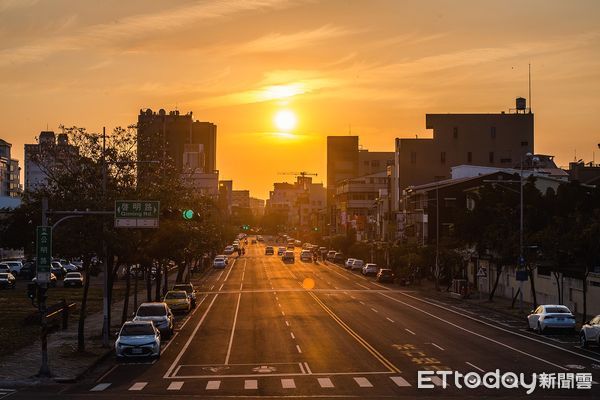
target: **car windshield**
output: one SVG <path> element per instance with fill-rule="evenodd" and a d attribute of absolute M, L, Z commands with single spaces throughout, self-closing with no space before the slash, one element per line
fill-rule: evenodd
<path fill-rule="evenodd" d="M 119 336 L 131 336 L 150 335 L 154 335 L 154 331 L 151 324 L 127 324 L 123 326 Z"/>
<path fill-rule="evenodd" d="M 187 294 L 184 292 L 170 292 L 166 294 L 165 299 L 183 299 L 187 298 Z"/>
<path fill-rule="evenodd" d="M 166 310 L 164 305 L 162 304 L 146 304 L 148 305 L 144 305 L 140 306 L 136 315 L 141 317 L 152 316 L 162 316 L 166 315 Z"/>
<path fill-rule="evenodd" d="M 190 293 L 194 290 L 193 289 L 192 285 L 175 285 L 172 290 L 185 291 L 188 293 Z"/>
<path fill-rule="evenodd" d="M 565 307 L 546 307 L 545 312 L 548 313 L 560 313 L 569 314 L 571 313 L 569 309 Z"/>

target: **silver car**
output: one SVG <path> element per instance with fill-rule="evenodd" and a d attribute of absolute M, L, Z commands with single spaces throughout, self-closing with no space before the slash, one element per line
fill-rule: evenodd
<path fill-rule="evenodd" d="M 600 315 L 597 315 L 589 321 L 584 324 L 580 332 L 580 338 L 581 346 L 585 348 L 591 343 L 600 346 Z"/>
<path fill-rule="evenodd" d="M 379 269 L 376 264 L 372 263 L 367 263 L 362 269 L 362 274 L 365 275 L 377 275 Z"/>
<path fill-rule="evenodd" d="M 153 322 L 155 327 L 160 330 L 161 334 L 166 338 L 170 337 L 173 333 L 174 327 L 174 318 L 170 309 L 166 303 L 162 302 L 147 302 L 140 305 L 133 320 L 134 322 L 145 321 Z"/>
<path fill-rule="evenodd" d="M 151 321 L 129 321 L 124 323 L 119 333 L 115 343 L 115 350 L 117 359 L 122 359 L 128 357 L 152 357 L 159 358 L 161 353 L 161 347 L 160 332 Z"/>
<path fill-rule="evenodd" d="M 528 315 L 528 327 L 539 333 L 544 333 L 547 328 L 554 328 L 567 329 L 572 331 L 575 329 L 576 323 L 575 317 L 567 307 L 563 305 L 540 305 Z"/>

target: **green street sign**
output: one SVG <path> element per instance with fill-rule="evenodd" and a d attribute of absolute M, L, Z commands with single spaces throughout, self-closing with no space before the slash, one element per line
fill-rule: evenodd
<path fill-rule="evenodd" d="M 52 258 L 52 234 L 51 227 L 47 226 L 38 226 L 36 230 L 36 250 L 37 270 L 36 274 L 38 283 L 47 283 L 50 279 L 50 270 Z"/>
<path fill-rule="evenodd" d="M 160 203 L 159 201 L 125 200 L 117 200 L 115 203 L 115 227 L 120 228 L 157 228 L 159 225 Z"/>

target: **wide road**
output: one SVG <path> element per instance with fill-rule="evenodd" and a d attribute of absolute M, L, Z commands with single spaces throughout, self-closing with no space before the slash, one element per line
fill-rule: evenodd
<path fill-rule="evenodd" d="M 118 364 L 112 361 L 91 380 L 44 392 L 45 397 L 81 399 L 190 398 L 270 397 L 359 398 L 469 397 L 544 398 L 552 397 L 600 398 L 600 351 L 579 349 L 574 338 L 542 337 L 526 330 L 523 322 L 492 314 L 485 314 L 456 302 L 423 297 L 412 290 L 377 282 L 329 263 L 301 263 L 297 249 L 295 264 L 284 264 L 278 256 L 264 256 L 264 244 L 249 245 L 245 256 L 233 259 L 225 270 L 213 270 L 195 282 L 198 289 L 198 306 L 190 315 L 179 318 L 177 334 L 164 345 L 161 359 Z M 525 382 L 531 382 L 533 374 L 549 373 L 548 378 L 561 379 L 561 385 L 588 386 L 592 389 L 548 389 L 537 387 L 531 396 L 526 396 L 526 388 L 499 389 L 458 387 L 452 376 L 445 386 L 441 375 L 432 376 L 429 388 L 418 388 L 418 371 L 455 371 L 463 374 L 474 372 L 480 376 L 497 370 L 524 374 Z M 13 398 L 42 397 L 42 392 L 17 392 Z M 575 382 L 586 377 L 582 373 L 591 374 L 592 382 Z"/>

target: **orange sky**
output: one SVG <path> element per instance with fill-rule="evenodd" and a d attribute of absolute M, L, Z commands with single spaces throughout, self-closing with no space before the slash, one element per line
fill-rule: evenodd
<path fill-rule="evenodd" d="M 196 118 L 218 124 L 218 166 L 222 179 L 233 179 L 235 189 L 251 189 L 251 195 L 266 198 L 273 182 L 286 179 L 277 172 L 306 170 L 320 173 L 317 179 L 325 181 L 325 136 L 347 134 L 350 127 L 367 149 L 392 151 L 395 137 L 425 136 L 425 113 L 496 112 L 514 107 L 514 97 L 527 95 L 527 63 L 532 65 L 536 152 L 556 155 L 558 163 L 564 166 L 575 157 L 590 161 L 595 150 L 596 161 L 600 160 L 600 24 L 600 1 L 402 1 L 351 0 L 299 1 L 252 0 L 238 1 L 140 0 L 117 1 L 47 0 L 0 0 L 0 114 L 4 122 L 0 137 L 12 143 L 14 155 L 22 161 L 23 143 L 32 143 L 41 129 L 57 129 L 59 124 L 82 126 L 94 131 L 135 123 L 140 108 L 193 111 Z M 279 135 L 272 119 L 280 109 L 292 110 L 299 120 L 292 135 Z"/>

